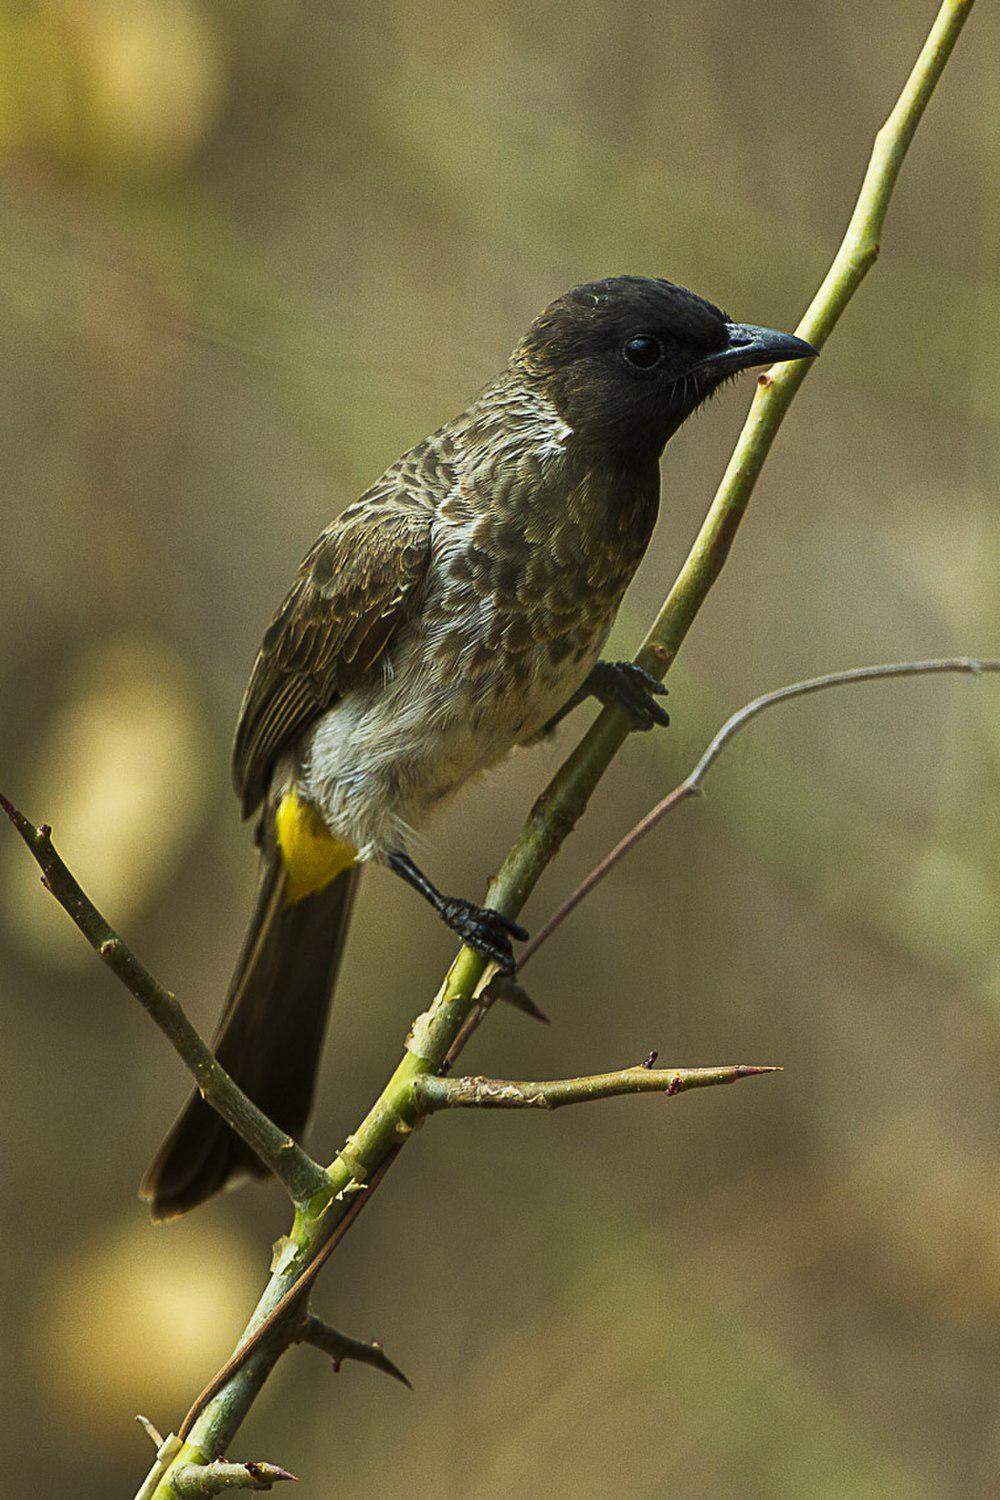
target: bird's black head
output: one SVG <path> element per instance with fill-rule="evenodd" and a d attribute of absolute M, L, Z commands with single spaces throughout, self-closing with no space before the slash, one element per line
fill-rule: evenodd
<path fill-rule="evenodd" d="M 733 322 L 718 307 L 668 280 L 622 276 L 578 286 L 552 303 L 534 322 L 512 356 L 512 365 L 542 386 L 579 441 L 595 445 L 628 460 L 658 456 L 667 440 L 696 407 L 728 378 L 746 368 L 814 355 L 816 351 L 801 339 L 777 331 Z"/>

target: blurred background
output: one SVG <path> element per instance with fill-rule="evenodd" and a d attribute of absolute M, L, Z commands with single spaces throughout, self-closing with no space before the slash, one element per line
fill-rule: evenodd
<path fill-rule="evenodd" d="M 0 618 L 0 786 L 39 821 L 140 955 L 210 1034 L 248 912 L 255 862 L 228 783 L 229 736 L 260 634 L 313 535 L 390 461 L 466 402 L 549 298 L 577 282 L 621 271 L 671 276 L 754 322 L 793 327 L 840 239 L 871 145 L 936 8 L 921 4 L 606 0 L 343 5 L 326 0 L 6 0 L 0 6 L 0 483 L 4 546 Z M 466 1056 L 473 1071 L 553 1077 L 626 1065 L 658 1047 L 663 1065 L 781 1061 L 782 1076 L 666 1101 L 632 1098 L 556 1114 L 441 1118 L 420 1135 L 319 1283 L 317 1310 L 353 1334 L 379 1337 L 415 1382 L 413 1394 L 360 1366 L 335 1376 L 313 1350 L 289 1355 L 239 1436 L 235 1455 L 286 1463 L 314 1496 L 986 1497 L 1000 1490 L 1000 1125 L 996 1077 L 1000 1059 L 1000 686 L 993 680 L 939 679 L 846 690 L 776 711 L 737 743 L 709 788 L 641 847 L 530 966 L 530 988 L 553 1025 L 495 1013 Z M 986 4 L 975 11 L 907 160 L 878 263 L 787 421 L 729 565 L 671 677 L 672 730 L 630 742 L 526 913 L 532 927 L 689 764 L 725 714 L 759 691 L 817 672 L 888 658 L 1000 651 L 1000 136 L 1000 17 Z M 168 1431 L 231 1348 L 288 1218 L 281 1192 L 257 1185 L 155 1231 L 135 1196 L 138 1179 L 189 1087 L 180 1062 L 42 891 L 26 851 L 0 828 L 0 1026 L 3 1090 L 0 1418 L 26 1468 L 0 1478 L 10 1496 L 130 1495 L 152 1456 L 134 1411 Z M 452 951 L 447 933 L 398 881 L 368 875 L 337 1001 L 310 1146 L 327 1160 L 386 1076 Z M 662 521 L 612 642 L 631 652 L 692 538 L 747 408 L 748 378 L 670 444 Z M 434 824 L 426 864 L 442 887 L 476 896 L 590 712 L 580 710 L 553 747 L 519 755 Z"/>

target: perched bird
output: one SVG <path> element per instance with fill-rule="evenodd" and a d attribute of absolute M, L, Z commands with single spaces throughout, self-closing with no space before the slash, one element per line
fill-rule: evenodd
<path fill-rule="evenodd" d="M 255 1102 L 290 1135 L 300 1136 L 310 1111 L 319 1052 L 362 864 L 379 861 L 414 886 L 458 937 L 506 970 L 514 966 L 511 940 L 527 936 L 517 924 L 468 900 L 442 895 L 408 853 L 411 832 L 436 805 L 517 745 L 532 743 L 584 696 L 623 703 L 643 728 L 666 722 L 657 681 L 631 664 L 598 660 L 624 592 L 649 542 L 658 510 L 660 454 L 681 423 L 727 378 L 747 368 L 816 353 L 798 337 L 732 321 L 715 305 L 666 280 L 623 276 L 579 286 L 554 301 L 530 327 L 499 376 L 461 413 L 398 460 L 318 537 L 263 638 L 239 715 L 232 772 L 246 818 L 259 812 L 260 879 L 257 902 L 214 1045 L 220 1061 Z M 208 1198 L 235 1176 L 265 1168 L 198 1095 L 192 1097 L 142 1183 L 155 1219 L 172 1217 Z"/>

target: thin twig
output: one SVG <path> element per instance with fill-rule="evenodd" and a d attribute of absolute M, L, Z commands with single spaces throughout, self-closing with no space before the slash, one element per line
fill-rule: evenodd
<path fill-rule="evenodd" d="M 164 1439 L 151 1420 L 140 1413 L 137 1413 L 134 1420 L 140 1425 L 156 1449 L 160 1449 L 163 1445 Z"/>
<path fill-rule="evenodd" d="M 265 1115 L 245 1094 L 215 1058 L 186 1015 L 175 996 L 158 984 L 87 896 L 53 846 L 49 825 L 34 826 L 6 797 L 0 796 L 0 806 L 43 871 L 43 884 L 65 910 L 93 948 L 149 1014 L 193 1074 L 201 1094 L 284 1185 L 294 1203 L 304 1206 L 331 1190 L 328 1173 Z"/>
<path fill-rule="evenodd" d="M 522 951 L 518 965 L 519 972 L 571 913 L 667 814 L 688 799 L 700 795 L 705 775 L 736 735 L 761 713 L 780 704 L 835 687 L 880 680 L 947 673 L 978 675 L 1000 671 L 1000 659 L 981 659 L 956 657 L 890 663 L 842 670 L 799 681 L 757 697 L 730 716 L 713 738 L 688 776 L 649 811 L 589 873 L 546 921 Z"/>
<path fill-rule="evenodd" d="M 451 1078 L 429 1075 L 419 1080 L 414 1088 L 415 1099 L 426 1114 L 452 1108 L 517 1109 L 526 1108 L 556 1109 L 566 1105 L 631 1094 L 660 1093 L 670 1097 L 690 1089 L 732 1083 L 742 1078 L 780 1071 L 780 1066 L 738 1065 L 684 1069 L 655 1069 L 644 1064 L 619 1071 L 567 1079 L 524 1082 L 474 1076 Z"/>

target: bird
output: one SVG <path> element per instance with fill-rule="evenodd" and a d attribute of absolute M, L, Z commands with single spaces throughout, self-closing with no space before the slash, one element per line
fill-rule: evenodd
<path fill-rule="evenodd" d="M 441 892 L 413 859 L 413 837 L 433 809 L 516 747 L 539 741 L 584 698 L 623 705 L 640 729 L 668 723 L 659 681 L 633 663 L 604 661 L 599 654 L 658 518 L 662 450 L 681 424 L 727 380 L 744 370 L 817 353 L 796 335 L 735 321 L 705 298 L 663 278 L 622 275 L 582 284 L 556 298 L 531 324 L 502 370 L 462 412 L 407 452 L 324 530 L 309 550 L 263 638 L 240 709 L 231 763 L 244 818 L 256 817 L 259 874 L 256 902 L 213 1046 L 221 1064 L 259 1107 L 296 1140 L 306 1128 L 333 989 L 363 866 L 380 863 L 417 890 L 458 938 L 507 973 L 525 929 L 496 911 Z M 265 1166 L 196 1092 L 181 1113 L 141 1184 L 154 1220 L 171 1219 Z"/>

